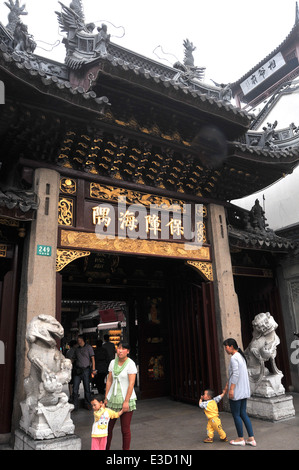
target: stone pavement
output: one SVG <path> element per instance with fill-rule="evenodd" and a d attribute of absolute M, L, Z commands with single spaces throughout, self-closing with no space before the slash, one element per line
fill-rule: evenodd
<path fill-rule="evenodd" d="M 206 435 L 206 426 L 207 420 L 203 411 L 199 407 L 175 401 L 167 397 L 148 400 L 138 400 L 137 409 L 134 413 L 131 425 L 132 438 L 130 455 L 134 455 L 134 451 L 148 451 L 148 455 L 159 454 L 159 451 L 171 453 L 189 451 L 197 458 L 200 450 L 245 451 L 254 452 L 258 450 L 271 451 L 282 451 L 299 450 L 299 394 L 294 392 L 293 396 L 296 413 L 295 417 L 277 422 L 272 422 L 251 418 L 257 445 L 256 449 L 250 446 L 237 447 L 221 442 L 216 434 L 212 444 L 206 444 L 202 442 Z M 75 434 L 82 439 L 82 450 L 89 450 L 91 441 L 90 433 L 93 421 L 93 412 L 82 408 L 71 414 L 75 425 Z M 232 416 L 229 412 L 219 412 L 223 427 L 227 434 L 229 440 L 235 438 L 236 434 Z M 115 455 L 124 455 L 121 450 L 122 446 L 120 424 L 116 423 L 112 442 L 111 451 L 119 451 Z M 7 446 L 0 446 L 0 450 L 12 450 Z M 247 454 L 246 461 L 251 454 Z M 104 455 L 114 454 L 111 452 Z"/>
<path fill-rule="evenodd" d="M 235 451 L 276 450 L 299 450 L 299 394 L 294 392 L 293 396 L 296 413 L 295 417 L 277 422 L 272 422 L 251 418 L 257 445 L 256 449 L 250 446 L 237 447 L 219 441 L 219 436 L 215 434 L 214 443 L 210 444 L 202 443 L 206 435 L 206 426 L 207 420 L 202 410 L 196 406 L 174 401 L 169 398 L 159 398 L 148 400 L 138 400 L 137 409 L 134 413 L 131 425 L 132 438 L 131 450 L 152 450 L 174 451 L 187 450 L 191 451 L 202 450 L 231 450 Z M 82 450 L 89 450 L 91 441 L 90 434 L 93 418 L 92 411 L 81 409 L 71 415 L 75 425 L 75 433 L 82 439 Z M 232 416 L 229 412 L 221 412 L 220 416 L 224 430 L 227 434 L 229 440 L 237 437 Z M 121 450 L 121 437 L 120 424 L 116 423 L 113 437 L 111 450 Z"/>

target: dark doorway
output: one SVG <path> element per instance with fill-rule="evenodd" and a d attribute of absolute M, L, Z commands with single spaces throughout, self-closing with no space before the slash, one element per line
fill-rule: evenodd
<path fill-rule="evenodd" d="M 184 260 L 131 256 L 120 256 L 97 253 L 93 253 L 87 258 L 79 259 L 66 266 L 60 274 L 61 293 L 63 305 L 89 305 L 90 314 L 94 305 L 98 309 L 99 302 L 124 303 L 125 320 L 122 324 L 122 333 L 131 344 L 131 357 L 138 365 L 138 389 L 140 398 L 149 398 L 170 395 L 175 399 L 196 404 L 204 387 L 220 387 L 218 344 L 216 332 L 212 284 L 203 282 L 199 273 L 185 264 Z M 76 325 L 80 311 L 69 307 L 62 310 L 61 317 L 67 341 L 76 335 Z M 96 325 L 99 320 L 97 316 L 87 327 L 94 331 L 91 341 L 96 337 Z"/>
<path fill-rule="evenodd" d="M 15 379 L 16 341 L 17 318 L 20 281 L 21 258 L 22 252 L 20 245 L 7 244 L 3 243 L 0 247 L 1 254 L 0 255 L 0 382 L 1 386 L 0 401 L 0 434 L 10 433 L 11 429 L 11 418 L 13 406 L 13 402 Z"/>

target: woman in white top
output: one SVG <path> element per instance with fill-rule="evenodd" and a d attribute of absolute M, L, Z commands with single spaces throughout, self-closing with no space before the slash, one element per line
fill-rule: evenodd
<path fill-rule="evenodd" d="M 124 411 L 120 418 L 123 441 L 123 450 L 129 450 L 130 448 L 131 436 L 130 425 L 133 413 L 136 408 L 136 399 L 137 399 L 134 388 L 137 371 L 136 364 L 128 356 L 131 347 L 126 343 L 120 342 L 117 347 L 117 351 L 116 358 L 110 362 L 108 375 L 106 384 L 105 403 L 111 409 L 117 412 L 121 410 Z M 106 450 L 110 449 L 113 431 L 116 420 L 110 420 L 108 430 L 108 437 Z"/>
<path fill-rule="evenodd" d="M 234 420 L 238 436 L 237 439 L 230 441 L 230 444 L 245 446 L 245 444 L 256 446 L 256 442 L 254 436 L 251 422 L 246 412 L 247 400 L 250 396 L 250 387 L 245 355 L 239 347 L 236 341 L 232 338 L 228 338 L 223 344 L 227 354 L 231 355 L 231 358 L 229 366 L 229 378 L 225 388 L 226 392 L 228 392 L 230 407 Z M 245 426 L 248 434 L 248 438 L 245 442 L 243 435 L 243 422 Z"/>

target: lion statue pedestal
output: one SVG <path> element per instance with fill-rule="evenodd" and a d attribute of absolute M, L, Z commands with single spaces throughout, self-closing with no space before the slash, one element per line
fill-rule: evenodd
<path fill-rule="evenodd" d="M 277 346 L 281 343 L 275 331 L 278 326 L 274 319 L 269 312 L 257 314 L 252 322 L 253 328 L 253 338 L 245 352 L 250 382 L 251 392 L 251 397 L 248 401 L 248 413 L 252 416 L 272 421 L 276 421 L 289 418 L 295 415 L 292 396 L 285 394 L 285 389 L 282 384 L 283 373 L 277 368 L 275 360 L 277 353 Z M 265 366 L 269 363 L 269 369 Z"/>
<path fill-rule="evenodd" d="M 38 448 L 55 448 L 56 443 L 59 450 L 74 448 L 80 450 L 82 441 L 74 433 L 75 427 L 70 415 L 74 405 L 69 404 L 67 395 L 62 390 L 64 385 L 70 381 L 71 377 L 72 364 L 70 360 L 65 358 L 56 346 L 56 338 L 61 339 L 64 334 L 63 326 L 52 316 L 42 314 L 33 318 L 28 325 L 26 333 L 26 339 L 29 345 L 28 359 L 31 363 L 30 375 L 24 380 L 26 399 L 21 403 L 22 417 L 20 421 L 20 430 L 16 431 L 16 442 L 15 447 L 37 448 L 37 440 L 44 442 Z"/>

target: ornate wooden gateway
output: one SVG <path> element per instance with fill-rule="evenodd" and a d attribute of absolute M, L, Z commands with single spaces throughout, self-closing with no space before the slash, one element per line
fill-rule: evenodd
<path fill-rule="evenodd" d="M 167 67 L 111 43 L 105 27 L 94 32 L 91 24 L 85 24 L 82 2 L 73 1 L 69 7 L 63 5 L 58 15 L 59 24 L 65 33 L 66 57 L 64 65 L 35 55 L 35 43 L 24 27 L 16 31 L 16 24 L 0 25 L 0 78 L 5 86 L 5 105 L 1 106 L 0 129 L 1 166 L 0 177 L 0 215 L 1 325 L 10 325 L 10 331 L 0 330 L 0 340 L 14 350 L 12 337 L 18 336 L 18 345 L 14 352 L 16 359 L 0 365 L 1 383 L 5 383 L 5 393 L 1 394 L 1 434 L 10 433 L 12 419 L 17 422 L 26 366 L 24 329 L 32 317 L 43 312 L 63 320 L 67 338 L 71 340 L 70 304 L 96 304 L 103 314 L 111 309 L 108 305 L 123 305 L 128 337 L 132 344 L 132 353 L 139 365 L 139 385 L 141 397 L 170 394 L 176 399 L 196 403 L 202 389 L 207 386 L 221 389 L 226 368 L 219 346 L 225 336 L 233 336 L 242 343 L 241 322 L 234 284 L 230 244 L 243 234 L 242 217 L 232 216 L 238 232 L 228 231 L 226 209 L 234 210 L 228 202 L 266 187 L 293 170 L 299 160 L 298 148 L 279 149 L 245 144 L 252 117 L 231 104 L 229 88 L 210 86 L 203 81 L 203 69 L 195 66 L 192 54 L 183 62 Z M 11 292 L 7 277 L 15 275 L 14 316 L 5 306 Z M 13 412 L 8 408 L 13 390 L 15 404 Z M 5 227 L 16 224 L 11 237 Z M 11 249 L 21 245 L 21 256 Z M 16 237 L 25 234 L 24 244 Z M 261 232 L 260 236 L 265 242 L 266 234 Z"/>
<path fill-rule="evenodd" d="M 187 203 L 183 200 L 87 181 L 61 177 L 58 219 L 59 226 L 58 235 L 57 264 L 59 291 L 65 300 L 75 300 L 77 306 L 80 301 L 93 300 L 96 308 L 101 300 L 126 302 L 125 327 L 122 332 L 132 344 L 132 353 L 140 368 L 138 385 L 141 397 L 150 397 L 169 394 L 196 404 L 208 374 L 211 383 L 220 386 L 219 376 L 205 370 L 205 350 L 207 330 L 213 338 L 214 357 L 218 357 L 217 334 L 211 297 L 211 284 L 213 277 L 210 246 L 207 240 L 207 207 L 203 204 Z"/>

